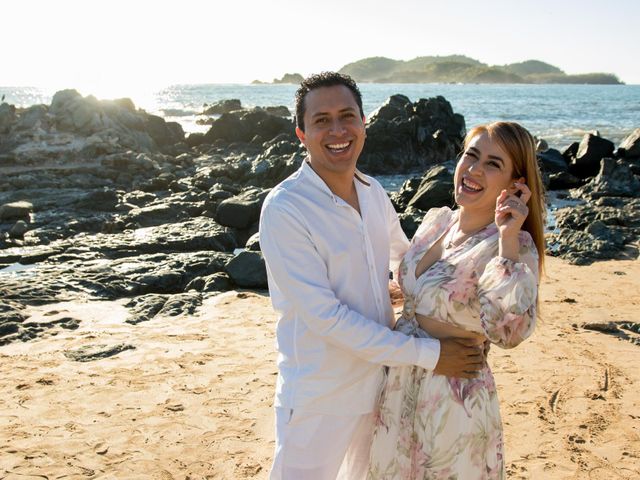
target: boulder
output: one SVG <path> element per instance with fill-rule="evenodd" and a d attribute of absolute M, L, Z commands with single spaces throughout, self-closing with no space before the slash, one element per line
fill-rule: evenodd
<path fill-rule="evenodd" d="M 544 151 L 537 153 L 538 164 L 541 166 L 542 171 L 549 174 L 563 172 L 568 172 L 568 165 L 562 154 L 557 149 L 549 148 Z"/>
<path fill-rule="evenodd" d="M 417 208 L 424 211 L 427 211 L 432 208 L 446 206 L 452 206 L 454 202 L 453 189 L 453 174 L 449 172 L 447 168 L 442 166 L 436 166 L 429 170 L 423 178 L 414 197 L 409 201 L 408 206 Z"/>
<path fill-rule="evenodd" d="M 580 144 L 579 142 L 573 142 L 562 151 L 562 155 L 568 165 L 572 163 L 574 160 L 577 154 Z"/>
<path fill-rule="evenodd" d="M 216 273 L 202 277 L 194 278 L 184 290 L 195 290 L 204 293 L 218 293 L 232 289 L 231 280 L 226 272 L 217 272 Z"/>
<path fill-rule="evenodd" d="M 376 174 L 404 173 L 421 169 L 425 169 L 434 164 L 453 159 L 460 150 L 465 133 L 465 122 L 462 116 L 453 112 L 451 105 L 442 96 L 426 99 L 421 99 L 412 104 L 405 95 L 393 95 L 382 106 L 371 114 L 366 126 L 367 138 L 364 148 L 359 160 L 359 166 L 365 173 Z"/>
<path fill-rule="evenodd" d="M 0 106 L 0 133 L 8 133 L 12 126 L 16 120 L 16 110 L 15 106 L 3 102 Z"/>
<path fill-rule="evenodd" d="M 247 288 L 267 288 L 267 278 L 266 265 L 262 254 L 258 252 L 243 251 L 233 258 L 226 264 L 225 269 L 232 281 L 240 287 Z"/>
<path fill-rule="evenodd" d="M 257 188 L 250 188 L 236 196 L 223 200 L 218 206 L 216 213 L 215 220 L 221 225 L 241 229 L 247 229 L 258 221 L 262 204 L 269 191 Z"/>
<path fill-rule="evenodd" d="M 259 232 L 257 232 L 251 236 L 247 241 L 245 245 L 245 249 L 251 251 L 261 251 L 259 240 Z"/>
<path fill-rule="evenodd" d="M 548 190 L 562 190 L 580 187 L 586 180 L 580 179 L 566 171 L 563 172 L 553 173 L 548 176 Z"/>
<path fill-rule="evenodd" d="M 29 228 L 28 224 L 23 220 L 18 220 L 9 231 L 8 233 L 11 238 L 22 239 Z"/>
<path fill-rule="evenodd" d="M 100 189 L 102 190 L 93 191 L 88 193 L 82 198 L 77 201 L 76 205 L 80 208 L 97 211 L 114 211 L 119 202 L 119 198 L 117 192 L 112 189 Z"/>
<path fill-rule="evenodd" d="M 29 202 L 25 201 L 19 201 L 3 204 L 0 208 L 0 221 L 24 220 L 29 221 L 30 219 L 30 215 L 33 211 L 33 204 Z"/>
<path fill-rule="evenodd" d="M 575 157 L 569 167 L 569 172 L 580 178 L 586 178 L 597 174 L 600 167 L 600 161 L 604 158 L 613 156 L 614 150 L 614 146 L 613 142 L 590 133 L 585 135 L 580 143 Z"/>
<path fill-rule="evenodd" d="M 37 128 L 49 128 L 48 107 L 45 105 L 34 105 L 20 113 L 17 125 L 17 129 L 29 130 Z"/>
<path fill-rule="evenodd" d="M 234 142 L 249 142 L 253 141 L 261 143 L 269 140 L 281 134 L 287 134 L 293 141 L 295 137 L 294 133 L 295 129 L 292 120 L 271 114 L 260 108 L 256 108 L 249 111 L 242 111 L 222 114 L 220 118 L 214 121 L 209 130 L 204 136 L 201 143 L 214 144 L 219 141 L 224 145 L 228 145 Z M 193 143 L 189 137 L 189 143 Z"/>
<path fill-rule="evenodd" d="M 270 106 L 264 107 L 264 110 L 269 114 L 281 117 L 291 117 L 292 115 L 289 109 L 285 106 L 280 105 L 282 106 Z"/>
<path fill-rule="evenodd" d="M 577 191 L 575 196 L 595 198 L 606 196 L 635 197 L 640 197 L 640 180 L 632 172 L 628 164 L 621 160 L 617 160 L 610 158 L 606 158 L 601 161 L 599 174 Z"/>
<path fill-rule="evenodd" d="M 241 110 L 242 108 L 241 101 L 238 99 L 224 99 L 210 105 L 205 104 L 206 108 L 203 112 L 203 115 L 221 115 L 225 113 L 229 113 L 233 111 Z"/>
<path fill-rule="evenodd" d="M 619 156 L 626 158 L 635 158 L 640 157 L 640 128 L 636 128 L 630 135 L 625 138 L 619 146 L 618 151 Z"/>

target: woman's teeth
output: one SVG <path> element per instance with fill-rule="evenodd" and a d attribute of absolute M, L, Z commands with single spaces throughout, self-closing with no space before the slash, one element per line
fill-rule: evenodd
<path fill-rule="evenodd" d="M 465 178 L 463 178 L 462 183 L 464 187 L 475 192 L 480 191 L 483 189 L 481 186 Z"/>

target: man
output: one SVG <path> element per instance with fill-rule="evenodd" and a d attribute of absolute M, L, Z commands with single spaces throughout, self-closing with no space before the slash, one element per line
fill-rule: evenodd
<path fill-rule="evenodd" d="M 365 123 L 360 92 L 352 78 L 335 73 L 328 72 L 305 78 L 296 94 L 296 133 L 309 154 L 299 170 L 273 189 L 265 200 L 260 221 L 260 244 L 266 260 L 271 298 L 274 308 L 278 312 L 277 339 L 279 374 L 276 389 L 276 448 L 271 478 L 275 480 L 332 480 L 337 477 L 358 480 L 366 475 L 374 409 L 383 378 L 383 366 L 415 365 L 447 375 L 469 377 L 482 368 L 483 358 L 479 348 L 470 342 L 413 338 L 391 330 L 393 315 L 388 289 L 390 264 L 398 264 L 408 245 L 394 209 L 380 184 L 355 169 L 365 141 Z"/>

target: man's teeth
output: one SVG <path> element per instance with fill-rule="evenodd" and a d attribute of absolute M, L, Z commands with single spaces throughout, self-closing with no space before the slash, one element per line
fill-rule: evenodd
<path fill-rule="evenodd" d="M 469 181 L 468 180 L 463 178 L 463 185 L 467 188 L 475 191 L 479 191 L 483 188 L 479 185 Z"/>
<path fill-rule="evenodd" d="M 336 144 L 327 145 L 328 148 L 332 150 L 341 150 L 345 149 L 349 146 L 349 142 L 346 143 Z"/>

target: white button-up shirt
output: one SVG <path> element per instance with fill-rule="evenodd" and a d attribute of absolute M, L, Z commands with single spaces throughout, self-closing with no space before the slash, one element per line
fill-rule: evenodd
<path fill-rule="evenodd" d="M 307 163 L 303 162 L 299 170 L 273 189 L 264 202 L 260 222 L 260 245 L 266 261 L 272 303 L 279 316 L 276 329 L 279 374 L 276 389 L 275 406 L 338 415 L 354 415 L 373 412 L 383 376 L 382 366 L 416 365 L 433 370 L 439 357 L 440 346 L 437 340 L 410 337 L 391 330 L 393 315 L 388 288 L 390 263 L 398 264 L 408 247 L 408 240 L 402 231 L 395 211 L 385 191 L 378 182 L 357 172 L 355 181 L 361 215 L 343 200 L 335 195 Z"/>

